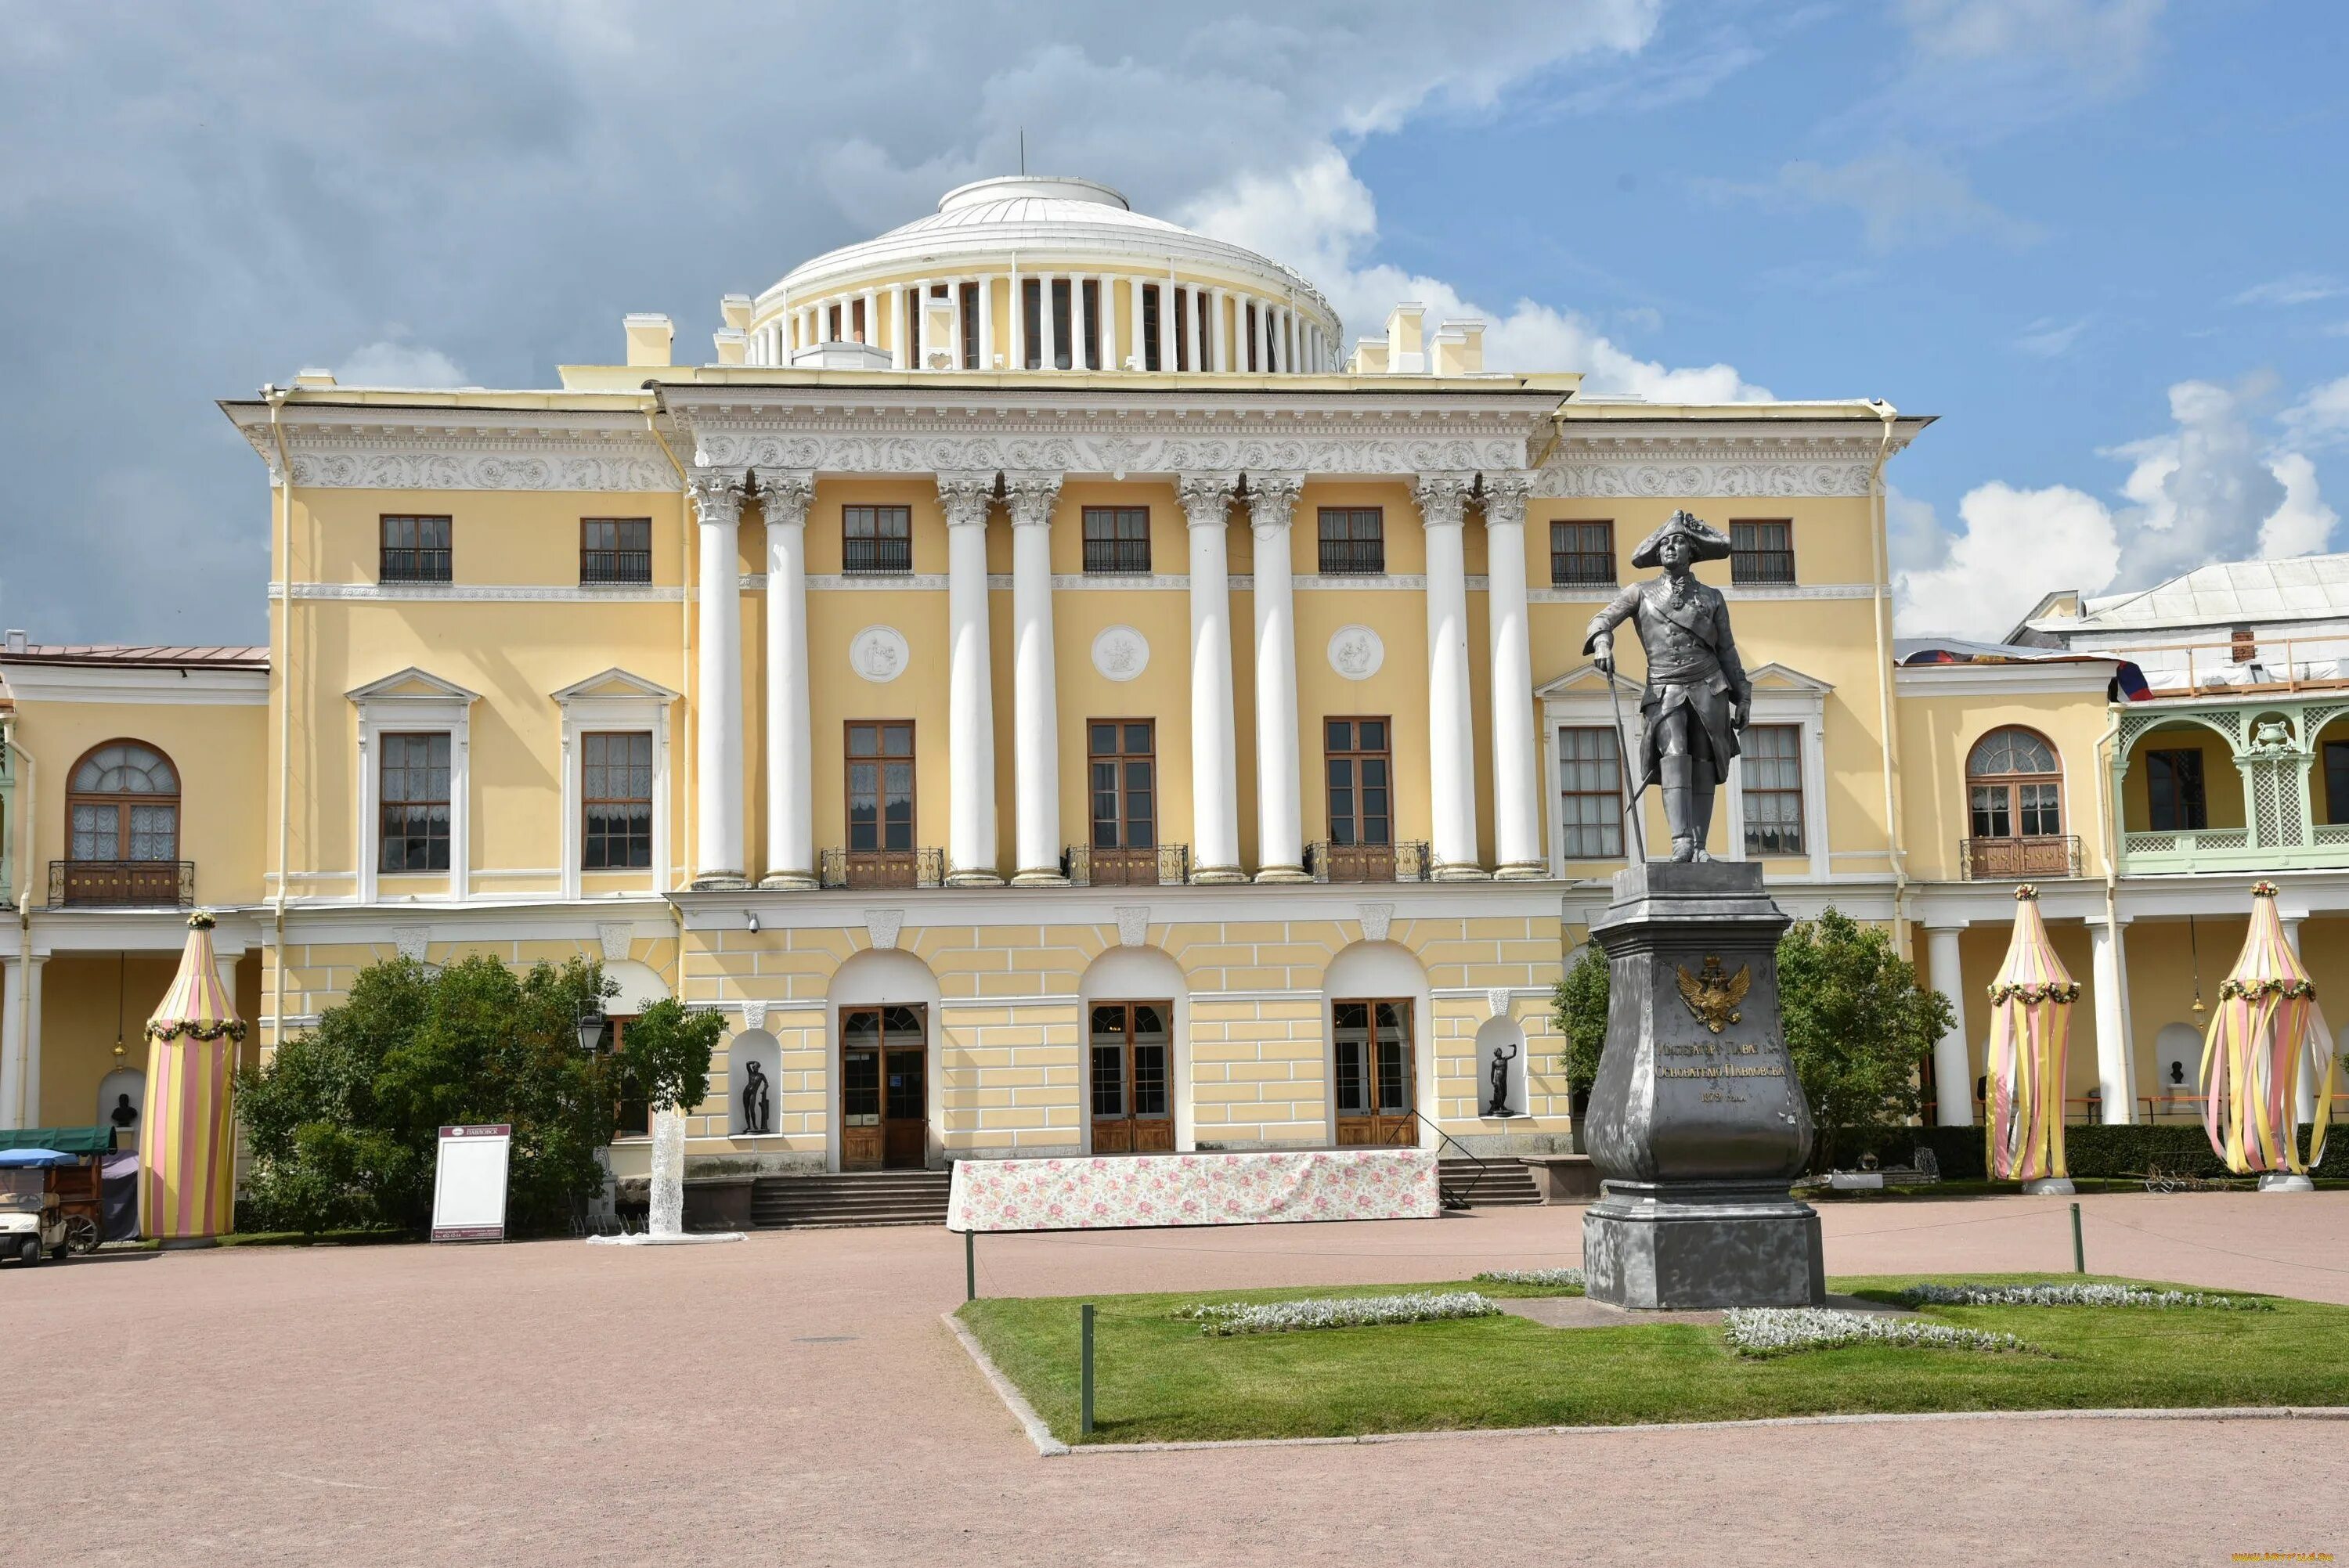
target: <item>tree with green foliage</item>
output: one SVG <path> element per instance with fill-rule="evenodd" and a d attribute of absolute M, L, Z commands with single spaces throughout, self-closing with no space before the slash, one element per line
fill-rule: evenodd
<path fill-rule="evenodd" d="M 1783 935 L 1777 949 L 1782 1033 L 1818 1131 L 1811 1160 L 1816 1170 L 1831 1166 L 1843 1133 L 1902 1121 L 1918 1110 L 1920 1074 L 1936 1041 L 1954 1020 L 1950 1002 L 1940 994 L 1919 985 L 1913 965 L 1899 956 L 1889 931 L 1861 924 L 1830 906 L 1815 921 L 1797 922 Z M 1568 1043 L 1564 1064 L 1569 1080 L 1585 1085 L 1594 1078 L 1606 1032 L 1609 968 L 1595 944 L 1569 968 L 1554 993 L 1553 1018 Z"/>
<path fill-rule="evenodd" d="M 489 954 L 477 954 L 434 971 L 407 958 L 373 965 L 357 975 L 345 1001 L 323 1014 L 315 1028 L 281 1045 L 264 1066 L 240 1072 L 235 1102 L 254 1165 L 243 1202 L 248 1225 L 315 1233 L 331 1229 L 384 1227 L 422 1232 L 429 1223 L 440 1125 L 503 1123 L 513 1128 L 508 1190 L 509 1225 L 522 1233 L 559 1228 L 605 1181 L 595 1153 L 612 1139 L 617 1073 L 609 1064 L 579 1050 L 577 1019 L 612 989 L 596 964 L 575 958 L 559 969 L 542 963 L 521 975 Z"/>
<path fill-rule="evenodd" d="M 652 1113 L 691 1109 L 706 1097 L 714 1049 L 725 1032 L 725 1015 L 715 1011 L 691 1012 L 671 998 L 651 1004 L 627 1026 L 619 1055 L 621 1070 Z"/>

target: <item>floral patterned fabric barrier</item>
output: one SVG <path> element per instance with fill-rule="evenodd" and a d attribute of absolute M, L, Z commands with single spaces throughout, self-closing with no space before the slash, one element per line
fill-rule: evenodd
<path fill-rule="evenodd" d="M 1009 1232 L 1187 1226 L 1438 1217 L 1438 1156 L 1425 1150 L 1381 1150 L 963 1161 L 955 1163 L 947 1225 L 950 1231 Z"/>

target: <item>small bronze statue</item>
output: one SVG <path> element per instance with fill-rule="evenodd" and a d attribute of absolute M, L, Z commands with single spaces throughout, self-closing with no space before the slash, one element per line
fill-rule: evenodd
<path fill-rule="evenodd" d="M 745 1135 L 765 1135 L 771 1132 L 771 1104 L 767 1078 L 761 1063 L 754 1059 L 745 1062 L 745 1083 L 741 1092 L 742 1130 Z"/>
<path fill-rule="evenodd" d="M 1589 624 L 1584 651 L 1610 678 L 1614 673 L 1613 628 L 1632 620 L 1647 656 L 1647 685 L 1641 698 L 1643 730 L 1639 787 L 1660 786 L 1676 861 L 1704 861 L 1713 796 L 1740 749 L 1738 738 L 1750 717 L 1751 683 L 1738 656 L 1723 593 L 1692 576 L 1695 562 L 1727 558 L 1730 540 L 1691 513 L 1680 510 L 1635 550 L 1634 567 L 1663 566 L 1663 575 L 1625 587 Z"/>
<path fill-rule="evenodd" d="M 1522 1050 L 1522 1047 L 1513 1043 L 1507 1046 L 1496 1047 L 1490 1064 L 1490 1093 L 1488 1105 L 1484 1114 L 1489 1118 L 1507 1118 L 1518 1114 L 1513 1106 L 1508 1083 L 1509 1065 Z"/>

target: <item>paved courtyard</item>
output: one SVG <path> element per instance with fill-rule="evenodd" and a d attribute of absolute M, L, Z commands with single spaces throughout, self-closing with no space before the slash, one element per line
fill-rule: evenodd
<path fill-rule="evenodd" d="M 760 1233 L 744 1245 L 649 1251 L 554 1242 L 501 1247 L 227 1250 L 0 1271 L 8 1343 L 0 1450 L 8 1502 L 0 1563 L 2227 1563 L 2238 1552 L 2349 1552 L 2349 1424 L 2295 1422 L 1986 1420 L 1481 1439 L 1040 1460 L 938 1320 L 963 1295 L 960 1241 L 936 1230 Z M 982 1292 L 1023 1295 L 1462 1277 L 1481 1268 L 1577 1263 L 1580 1209 L 1491 1210 L 1444 1221 L 980 1239 Z M 2083 1199 L 2091 1269 L 2349 1303 L 2349 1195 L 2099 1196 Z M 2014 1198 L 1826 1207 L 1830 1273 L 2068 1268 L 2069 1215 L 2062 1200 Z"/>

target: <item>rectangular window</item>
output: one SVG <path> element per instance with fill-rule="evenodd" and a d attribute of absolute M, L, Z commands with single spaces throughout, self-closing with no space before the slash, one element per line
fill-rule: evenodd
<path fill-rule="evenodd" d="M 1614 585 L 1618 580 L 1612 521 L 1553 521 L 1551 525 L 1551 562 L 1553 585 Z"/>
<path fill-rule="evenodd" d="M 881 574 L 909 573 L 913 571 L 909 506 L 854 505 L 843 507 L 843 569 L 846 574 Z"/>
<path fill-rule="evenodd" d="M 2209 820 L 2200 749 L 2156 749 L 2147 754 L 2147 779 L 2150 827 L 2157 831 L 2191 830 L 2206 828 Z M 2328 756 L 2328 790 L 2330 784 L 2331 759 Z"/>
<path fill-rule="evenodd" d="M 1097 860 L 1102 850 L 1150 851 L 1154 881 L 1155 822 L 1154 722 L 1143 719 L 1094 719 L 1088 723 L 1088 753 L 1092 842 Z"/>
<path fill-rule="evenodd" d="M 1252 372 L 1258 369 L 1258 348 L 1259 341 L 1257 307 L 1251 302 L 1244 306 L 1244 331 L 1247 341 L 1246 368 Z"/>
<path fill-rule="evenodd" d="M 848 850 L 852 855 L 906 852 L 915 849 L 915 767 L 914 724 L 909 721 L 849 721 L 846 726 L 846 780 Z"/>
<path fill-rule="evenodd" d="M 1796 582 L 1790 521 L 1732 521 L 1732 580 L 1733 584 L 1790 584 Z"/>
<path fill-rule="evenodd" d="M 1086 507 L 1082 508 L 1083 571 L 1090 574 L 1112 573 L 1146 573 L 1152 570 L 1148 507 Z"/>
<path fill-rule="evenodd" d="M 1320 508 L 1319 511 L 1319 572 L 1323 574 L 1381 574 L 1384 573 L 1382 508 Z"/>
<path fill-rule="evenodd" d="M 379 871 L 387 872 L 448 872 L 450 868 L 450 736 L 445 732 L 416 734 L 387 734 L 379 737 Z"/>
<path fill-rule="evenodd" d="M 2016 804 L 2022 835 L 2025 837 L 2057 836 L 2062 833 L 2058 783 L 2047 782 L 2015 786 Z"/>
<path fill-rule="evenodd" d="M 1195 336 L 1193 328 L 1194 315 L 1192 305 L 1195 295 L 1190 291 L 1178 287 L 1173 290 L 1174 329 L 1175 361 L 1174 368 L 1179 372 L 1192 369 L 1190 350 Z"/>
<path fill-rule="evenodd" d="M 1145 370 L 1155 372 L 1162 368 L 1160 327 L 1162 304 L 1160 288 L 1155 284 L 1143 286 L 1140 291 L 1141 309 L 1142 357 Z"/>
<path fill-rule="evenodd" d="M 1755 725 L 1749 727 L 1742 740 L 1740 762 L 1745 853 L 1750 858 L 1804 855 L 1803 788 L 1800 756 L 1801 728 L 1793 725 Z"/>
<path fill-rule="evenodd" d="M 1392 844 L 1391 784 L 1390 721 L 1383 717 L 1331 718 L 1325 721 L 1325 761 L 1330 841 L 1335 846 L 1385 846 Z"/>
<path fill-rule="evenodd" d="M 1070 280 L 1057 279 L 1051 283 L 1054 338 L 1053 367 L 1063 371 L 1072 367 L 1073 327 L 1071 317 L 1071 299 Z"/>
<path fill-rule="evenodd" d="M 961 326 L 963 366 L 967 369 L 983 369 L 979 359 L 979 313 L 985 304 L 986 285 L 976 284 L 958 284 L 958 301 Z"/>
<path fill-rule="evenodd" d="M 2333 823 L 2349 821 L 2349 742 L 2328 741 L 2323 744 L 2323 752 L 2326 794 L 2326 821 Z"/>
<path fill-rule="evenodd" d="M 588 733 L 582 735 L 582 867 L 587 871 L 647 869 L 652 865 L 653 787 L 653 736 L 647 732 Z"/>
<path fill-rule="evenodd" d="M 1558 750 L 1562 810 L 1561 852 L 1566 860 L 1608 860 L 1622 858 L 1625 808 L 1618 737 L 1610 727 L 1572 727 L 1558 729 Z"/>
<path fill-rule="evenodd" d="M 583 519 L 580 576 L 581 583 L 648 583 L 652 581 L 649 519 Z"/>
<path fill-rule="evenodd" d="M 381 517 L 379 579 L 384 582 L 451 582 L 451 519 L 447 516 L 385 516 Z"/>

